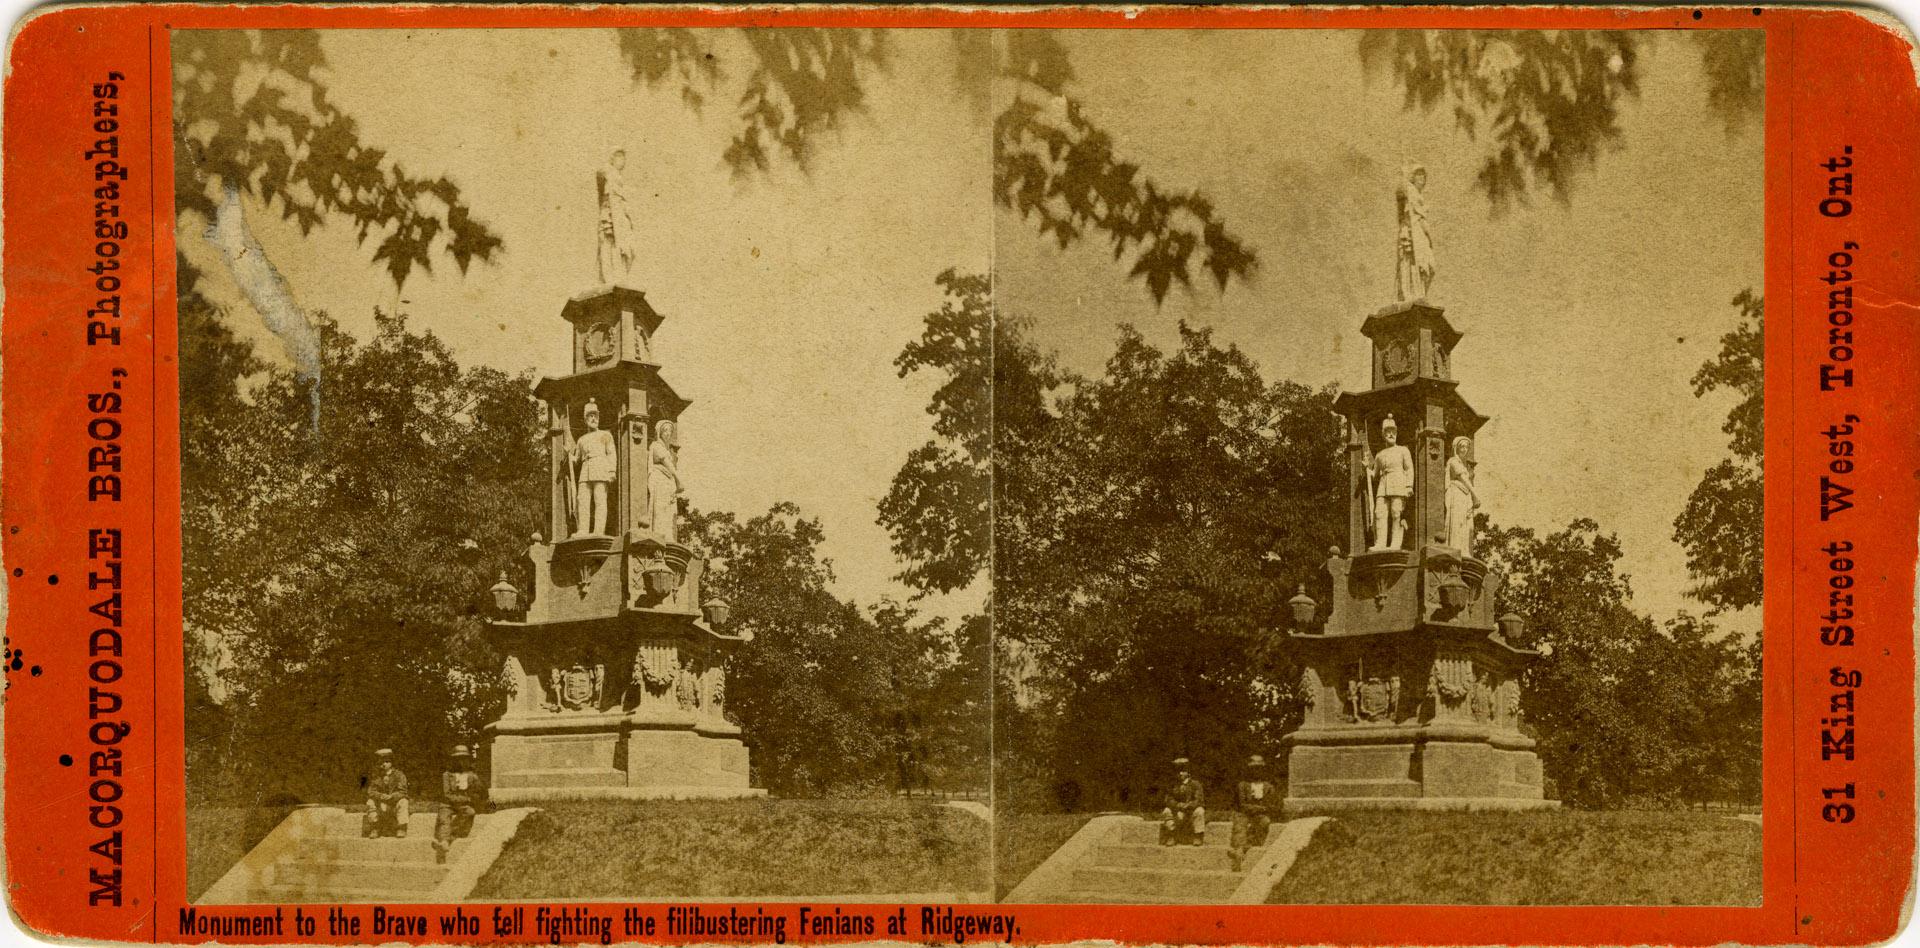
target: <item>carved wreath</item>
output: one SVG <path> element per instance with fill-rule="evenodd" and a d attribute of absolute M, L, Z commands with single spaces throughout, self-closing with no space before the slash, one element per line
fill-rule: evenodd
<path fill-rule="evenodd" d="M 650 690 L 658 691 L 666 688 L 674 682 L 677 666 L 675 654 L 671 648 L 652 646 L 642 646 L 636 656 L 636 670 L 639 677 Z"/>
<path fill-rule="evenodd" d="M 613 355 L 614 347 L 612 328 L 610 324 L 600 323 L 588 329 L 585 338 L 585 353 L 589 362 L 596 363 L 605 361 Z"/>
<path fill-rule="evenodd" d="M 1383 353 L 1383 368 L 1385 376 L 1389 379 L 1398 379 L 1413 372 L 1413 357 L 1407 342 L 1399 341 L 1388 346 Z"/>

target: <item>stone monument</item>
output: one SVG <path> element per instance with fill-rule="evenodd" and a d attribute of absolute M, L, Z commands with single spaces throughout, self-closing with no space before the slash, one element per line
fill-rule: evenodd
<path fill-rule="evenodd" d="M 1495 617 L 1494 602 L 1502 577 L 1472 555 L 1471 512 L 1480 503 L 1472 482 L 1472 438 L 1487 419 L 1468 406 L 1451 374 L 1451 353 L 1461 338 L 1438 307 L 1407 297 L 1408 282 L 1400 281 L 1402 301 L 1374 313 L 1361 326 L 1372 345 L 1371 388 L 1342 394 L 1334 404 L 1346 420 L 1350 527 L 1346 553 L 1336 548 L 1326 564 L 1332 598 L 1322 628 L 1311 629 L 1316 606 L 1303 592 L 1293 600 L 1299 627 L 1288 634 L 1303 667 L 1304 721 L 1286 740 L 1289 758 L 1286 813 L 1301 814 L 1361 808 L 1516 809 L 1547 807 L 1534 741 L 1521 732 L 1521 672 L 1538 653 L 1520 646 L 1521 624 L 1516 616 Z"/>
<path fill-rule="evenodd" d="M 572 335 L 572 373 L 538 382 L 535 391 L 548 408 L 550 515 L 548 530 L 527 549 L 532 597 L 521 609 L 515 585 L 506 579 L 494 591 L 502 617 L 489 624 L 489 638 L 506 657 L 503 672 L 510 696 L 505 714 L 486 728 L 491 794 L 497 802 L 595 798 L 708 798 L 764 795 L 749 786 L 749 754 L 724 710 L 727 660 L 746 639 L 723 632 L 727 605 L 701 599 L 705 559 L 679 541 L 678 419 L 689 403 L 666 383 L 652 357 L 651 339 L 664 320 L 639 290 L 615 284 L 576 295 L 561 311 Z"/>

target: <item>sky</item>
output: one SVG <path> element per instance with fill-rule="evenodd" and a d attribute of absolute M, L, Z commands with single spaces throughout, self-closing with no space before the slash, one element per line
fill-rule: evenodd
<path fill-rule="evenodd" d="M 1619 534 L 1639 606 L 1662 616 L 1687 607 L 1684 556 L 1670 530 L 1700 472 L 1725 455 L 1726 394 L 1695 398 L 1688 380 L 1735 322 L 1732 296 L 1762 280 L 1761 142 L 1757 128 L 1732 134 L 1705 106 L 1697 51 L 1678 34 L 1648 34 L 1640 96 L 1624 105 L 1622 145 L 1580 178 L 1570 207 L 1545 198 L 1498 217 L 1471 185 L 1481 154 L 1446 113 L 1408 112 L 1391 77 L 1366 75 L 1354 52 L 1356 34 L 1338 31 L 1082 31 L 1063 34 L 1077 78 L 1070 91 L 1131 159 L 1168 187 L 1200 187 L 1263 261 L 1252 284 L 1175 293 L 1159 308 L 1098 241 L 1061 250 L 991 199 L 989 117 L 954 81 L 953 43 L 944 31 L 894 31 L 891 65 L 868 85 L 868 108 L 822 142 L 806 172 L 778 161 L 770 174 L 737 181 L 720 158 L 732 131 L 732 102 L 721 95 L 696 115 L 669 89 L 636 87 L 609 31 L 328 31 L 328 93 L 390 157 L 416 173 L 446 174 L 507 244 L 503 255 L 463 276 L 444 259 L 398 292 L 343 225 L 303 237 L 256 205 L 250 223 L 301 309 L 327 312 L 365 339 L 375 306 L 400 309 L 445 340 L 462 362 L 561 375 L 569 364 L 564 299 L 594 283 L 594 173 L 619 146 L 646 222 L 635 281 L 667 319 L 656 340 L 666 379 L 694 403 L 682 418 L 682 466 L 693 505 L 752 516 L 785 499 L 822 521 L 840 592 L 863 602 L 908 595 L 874 508 L 907 453 L 931 437 L 927 378 L 900 379 L 891 362 L 941 300 L 933 278 L 944 269 L 996 270 L 1001 306 L 1035 321 L 1037 340 L 1079 371 L 1097 371 L 1124 322 L 1169 345 L 1182 318 L 1249 352 L 1270 378 L 1365 387 L 1367 353 L 1359 322 L 1393 296 L 1394 186 L 1406 162 L 1425 164 L 1438 274 L 1430 297 L 1465 334 L 1453 361 L 1464 397 L 1491 420 L 1477 440 L 1479 492 L 1496 522 L 1553 530 L 1582 515 Z M 281 346 L 220 273 L 219 252 L 183 227 L 181 249 L 212 273 L 210 290 L 266 358 L 284 357 Z M 714 52 L 736 78 L 748 69 L 738 37 L 715 36 Z M 922 605 L 953 615 L 978 605 L 979 589 Z"/>
<path fill-rule="evenodd" d="M 1682 33 L 1648 33 L 1640 96 L 1623 106 L 1621 146 L 1579 179 L 1568 207 L 1544 195 L 1499 217 L 1473 185 L 1483 151 L 1455 129 L 1450 108 L 1409 112 L 1391 75 L 1368 76 L 1354 52 L 1357 33 L 1307 30 L 1158 32 L 1106 30 L 1066 34 L 1080 97 L 1093 121 L 1114 134 L 1123 152 L 1167 185 L 1202 189 L 1238 234 L 1258 249 L 1263 266 L 1251 284 L 1173 292 L 1160 308 L 1097 241 L 1060 251 L 1009 212 L 995 218 L 1000 306 L 1034 321 L 1037 340 L 1079 371 L 1097 371 L 1113 348 L 1116 324 L 1131 323 L 1165 350 L 1176 345 L 1179 320 L 1214 328 L 1217 343 L 1238 345 L 1272 378 L 1366 389 L 1369 351 L 1360 322 L 1394 297 L 1395 187 L 1407 163 L 1425 165 L 1437 271 L 1430 298 L 1463 334 L 1452 367 L 1463 397 L 1490 420 L 1476 440 L 1478 493 L 1495 523 L 1553 531 L 1584 515 L 1619 535 L 1637 606 L 1659 617 L 1706 608 L 1688 597 L 1684 552 L 1671 540 L 1672 524 L 1704 470 L 1728 454 L 1721 427 L 1736 398 L 1724 392 L 1696 398 L 1689 379 L 1737 322 L 1734 294 L 1762 283 L 1762 142 L 1757 127 L 1736 134 L 1706 108 L 1698 52 Z M 1757 609 L 1726 623 L 1758 628 Z"/>
<path fill-rule="evenodd" d="M 732 134 L 730 102 L 716 101 L 703 118 L 681 105 L 677 90 L 636 88 L 610 31 L 329 31 L 323 38 L 332 101 L 359 121 L 361 136 L 415 173 L 446 174 L 505 243 L 505 253 L 463 276 L 443 257 L 400 292 L 338 223 L 305 238 L 256 206 L 248 220 L 302 309 L 328 312 L 362 340 L 372 335 L 374 306 L 407 311 L 411 327 L 440 335 L 461 362 L 561 375 L 569 371 L 569 327 L 558 315 L 568 296 L 595 285 L 596 173 L 616 146 L 628 151 L 627 181 L 639 194 L 643 245 L 632 280 L 667 319 L 654 339 L 664 378 L 694 404 L 681 417 L 681 469 L 691 504 L 753 517 L 784 499 L 822 522 L 839 592 L 862 602 L 910 595 L 875 510 L 908 452 L 933 437 L 926 408 L 934 379 L 899 378 L 892 362 L 942 300 L 934 278 L 947 267 L 982 272 L 990 265 L 992 236 L 986 120 L 963 96 L 939 94 L 952 87 L 951 40 L 939 32 L 898 33 L 890 73 L 870 86 L 867 112 L 824 141 L 807 173 L 777 162 L 771 175 L 737 182 L 720 158 Z M 227 279 L 216 273 L 212 290 L 267 357 L 285 359 L 285 351 Z M 715 45 L 725 69 L 744 74 L 744 45 L 728 35 Z M 185 229 L 179 243 L 192 259 L 218 270 L 219 255 Z M 923 603 L 934 614 L 958 615 L 978 600 L 976 594 Z"/>

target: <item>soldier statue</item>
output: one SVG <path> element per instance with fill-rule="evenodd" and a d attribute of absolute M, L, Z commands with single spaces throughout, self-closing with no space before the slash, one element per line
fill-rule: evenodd
<path fill-rule="evenodd" d="M 610 485 L 614 478 L 617 463 L 616 446 L 612 434 L 601 428 L 600 412 L 596 402 L 590 399 L 583 410 L 588 431 L 580 437 L 573 447 L 572 457 L 577 467 L 577 503 L 575 509 L 575 537 L 606 534 Z"/>
<path fill-rule="evenodd" d="M 1381 434 L 1385 445 L 1375 456 L 1370 469 L 1374 483 L 1374 535 L 1373 550 L 1400 549 L 1404 542 L 1406 505 L 1413 492 L 1413 460 L 1408 447 L 1397 444 L 1397 424 L 1391 415 L 1381 424 Z"/>

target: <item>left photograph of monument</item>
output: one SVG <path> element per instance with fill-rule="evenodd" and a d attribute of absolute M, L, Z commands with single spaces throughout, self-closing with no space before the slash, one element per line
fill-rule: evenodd
<path fill-rule="evenodd" d="M 987 99 L 964 43 L 923 31 L 634 29 L 537 31 L 176 31 L 172 35 L 187 744 L 188 898 L 205 903 L 697 898 L 960 902 L 989 900 L 991 645 L 984 581 L 944 575 L 941 558 L 977 554 L 987 538 L 938 512 L 987 508 L 988 478 L 947 442 L 990 427 L 965 358 L 984 350 L 993 239 Z"/>

